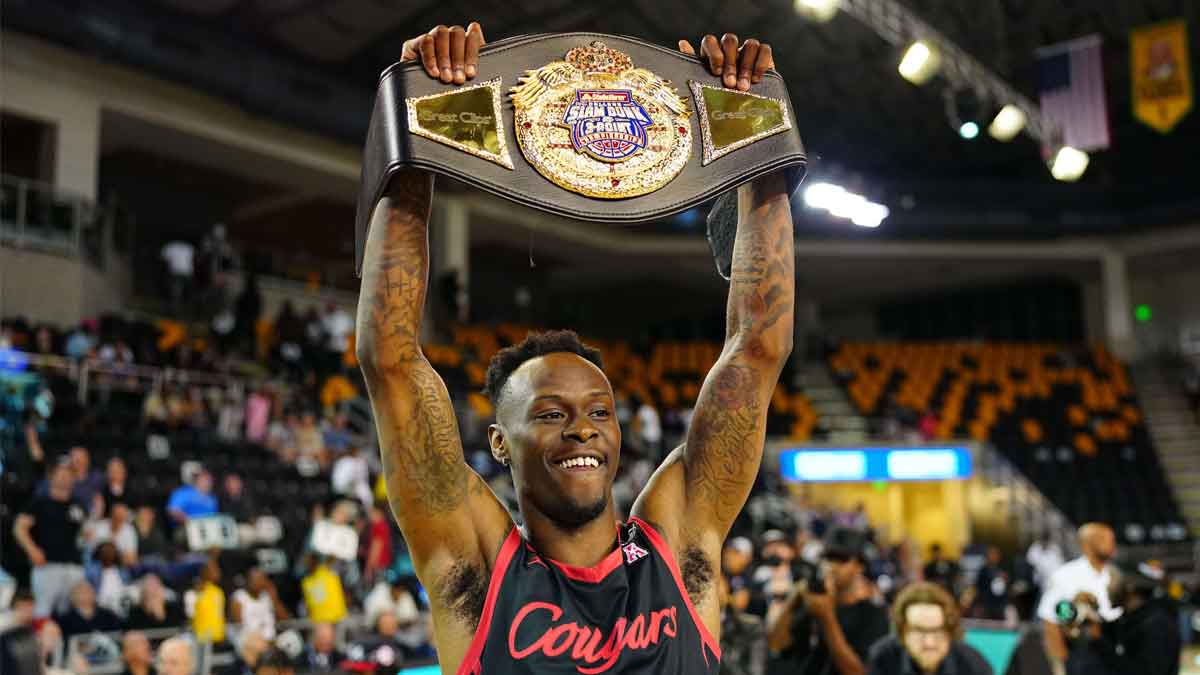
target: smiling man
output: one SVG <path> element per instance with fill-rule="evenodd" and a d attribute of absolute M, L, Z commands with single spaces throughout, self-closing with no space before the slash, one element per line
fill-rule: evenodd
<path fill-rule="evenodd" d="M 493 455 L 510 468 L 524 526 L 517 529 L 507 511 L 465 460 L 448 391 L 421 351 L 418 340 L 428 280 L 428 223 L 433 177 L 414 169 L 397 174 L 375 209 L 366 244 L 358 319 L 358 352 L 375 412 L 391 507 L 409 545 L 418 575 L 430 593 L 436 639 L 443 673 L 716 673 L 719 667 L 720 609 L 715 585 L 722 543 L 750 490 L 761 463 L 768 403 L 791 347 L 794 277 L 792 220 L 783 176 L 772 175 L 740 188 L 740 223 L 735 240 L 725 348 L 703 384 L 686 443 L 667 457 L 636 502 L 628 522 L 618 522 L 611 493 L 622 446 L 613 393 L 598 353 L 567 331 L 536 334 L 496 355 L 488 370 L 487 389 L 498 415 L 488 437 Z M 421 59 L 427 73 L 445 83 L 462 83 L 475 76 L 482 31 L 474 22 L 468 29 L 439 27 L 405 44 L 403 59 Z M 725 85 L 747 91 L 773 65 L 770 46 L 728 35 L 704 37 L 700 56 Z"/>

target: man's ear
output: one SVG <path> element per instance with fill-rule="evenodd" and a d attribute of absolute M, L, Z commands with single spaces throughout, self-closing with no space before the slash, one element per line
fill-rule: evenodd
<path fill-rule="evenodd" d="M 488 434 L 489 444 L 493 457 L 502 464 L 506 466 L 510 465 L 511 460 L 508 449 L 505 447 L 504 438 L 504 432 L 502 428 L 499 424 L 490 424 L 488 430 Z"/>

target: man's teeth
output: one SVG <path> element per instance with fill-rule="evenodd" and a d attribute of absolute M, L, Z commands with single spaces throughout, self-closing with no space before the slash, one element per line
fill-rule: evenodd
<path fill-rule="evenodd" d="M 563 468 L 582 467 L 597 467 L 601 464 L 596 458 L 590 457 L 579 457 L 575 458 L 572 458 L 559 462 L 558 465 Z"/>

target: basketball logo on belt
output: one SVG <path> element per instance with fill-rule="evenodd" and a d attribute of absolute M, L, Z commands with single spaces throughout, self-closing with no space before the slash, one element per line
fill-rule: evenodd
<path fill-rule="evenodd" d="M 643 68 L 636 68 L 630 56 L 598 41 L 571 49 L 563 59 L 527 72 L 510 92 L 514 110 L 514 127 L 520 149 L 528 162 L 542 175 L 562 188 L 592 197 L 615 199 L 642 195 L 660 189 L 677 176 L 690 158 L 693 136 L 688 103 L 667 80 Z"/>
<path fill-rule="evenodd" d="M 577 90 L 575 101 L 567 106 L 562 123 L 571 129 L 571 140 L 576 151 L 586 152 L 594 158 L 608 162 L 624 161 L 647 146 L 646 128 L 653 124 L 643 107 L 634 100 L 630 90 Z"/>

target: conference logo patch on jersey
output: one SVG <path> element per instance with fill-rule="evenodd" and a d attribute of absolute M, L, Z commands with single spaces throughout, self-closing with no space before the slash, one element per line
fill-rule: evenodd
<path fill-rule="evenodd" d="M 648 551 L 633 542 L 631 542 L 622 546 L 626 561 L 627 564 L 631 564 L 636 561 L 641 559 L 648 555 Z"/>
<path fill-rule="evenodd" d="M 645 109 L 633 99 L 632 90 L 576 90 L 575 101 L 568 105 L 562 120 L 563 125 L 570 128 L 572 144 L 577 152 L 584 152 L 601 161 L 614 162 L 624 161 L 647 146 L 646 128 L 653 124 Z"/>

